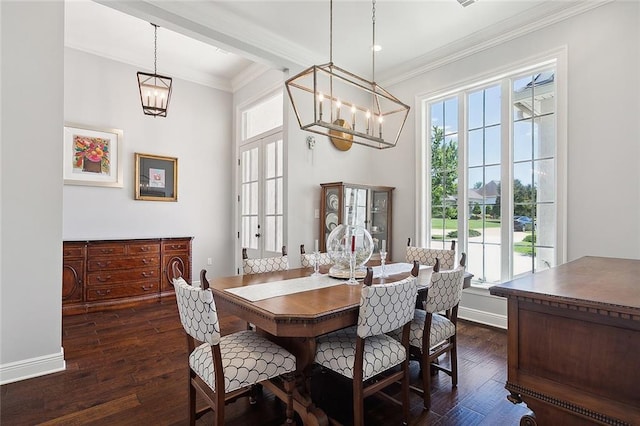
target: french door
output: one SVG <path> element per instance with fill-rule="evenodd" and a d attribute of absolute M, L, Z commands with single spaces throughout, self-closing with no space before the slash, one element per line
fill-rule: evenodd
<path fill-rule="evenodd" d="M 240 175 L 239 182 L 240 225 L 239 238 L 242 248 L 247 248 L 247 253 L 250 258 L 257 258 L 277 256 L 281 251 L 285 235 L 284 200 L 284 159 L 282 130 L 263 135 L 254 140 L 242 145 L 240 149 L 239 168 Z"/>

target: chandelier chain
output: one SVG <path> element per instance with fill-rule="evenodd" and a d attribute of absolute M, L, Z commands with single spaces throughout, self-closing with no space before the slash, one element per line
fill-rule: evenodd
<path fill-rule="evenodd" d="M 376 0 L 372 0 L 372 48 L 371 46 L 372 52 L 372 82 L 375 82 L 375 60 L 376 40 L 375 33 L 376 11 Z"/>

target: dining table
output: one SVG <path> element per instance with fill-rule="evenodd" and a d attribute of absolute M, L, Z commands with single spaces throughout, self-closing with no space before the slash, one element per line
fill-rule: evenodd
<path fill-rule="evenodd" d="M 310 396 L 310 379 L 316 351 L 316 337 L 337 330 L 357 324 L 362 284 L 354 285 L 347 284 L 346 280 L 329 277 L 329 266 L 321 266 L 319 275 L 313 276 L 313 268 L 298 268 L 281 271 L 213 278 L 208 281 L 218 310 L 238 317 L 253 325 L 255 329 L 294 354 L 297 361 L 297 385 L 294 394 L 294 408 L 305 425 L 329 425 L 329 420 L 325 413 L 315 406 Z M 374 267 L 373 285 L 397 281 L 409 276 L 412 265 L 407 263 L 386 264 L 387 277 L 381 277 L 381 266 Z M 418 295 L 426 293 L 430 280 L 432 266 L 422 266 L 418 278 Z M 271 380 L 263 384 L 281 399 L 286 400 L 286 395 L 278 382 Z M 469 285 L 471 274 L 466 275 L 465 285 Z"/>

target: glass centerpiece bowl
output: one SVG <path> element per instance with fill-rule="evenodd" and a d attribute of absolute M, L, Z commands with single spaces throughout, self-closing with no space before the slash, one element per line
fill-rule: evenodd
<path fill-rule="evenodd" d="M 330 276 L 341 278 L 350 278 L 350 258 L 352 247 L 352 237 L 355 236 L 355 276 L 358 278 L 364 278 L 366 271 L 364 267 L 371 257 L 374 249 L 372 237 L 368 231 L 362 226 L 357 226 L 341 224 L 334 228 L 328 237 L 327 242 L 327 251 L 332 263 L 329 273 Z"/>

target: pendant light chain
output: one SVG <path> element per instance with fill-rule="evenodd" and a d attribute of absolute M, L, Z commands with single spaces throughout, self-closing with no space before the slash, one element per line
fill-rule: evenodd
<path fill-rule="evenodd" d="M 334 1 L 330 0 L 330 59 L 329 63 L 333 63 L 332 57 L 333 49 L 333 2 Z"/>
<path fill-rule="evenodd" d="M 157 30 L 158 26 L 154 24 L 152 24 L 154 27 L 154 74 L 157 74 Z"/>
<path fill-rule="evenodd" d="M 376 0 L 372 0 L 372 33 L 373 31 L 372 38 L 372 82 L 376 83 L 375 82 L 375 56 L 376 42 L 375 31 L 376 9 Z"/>

